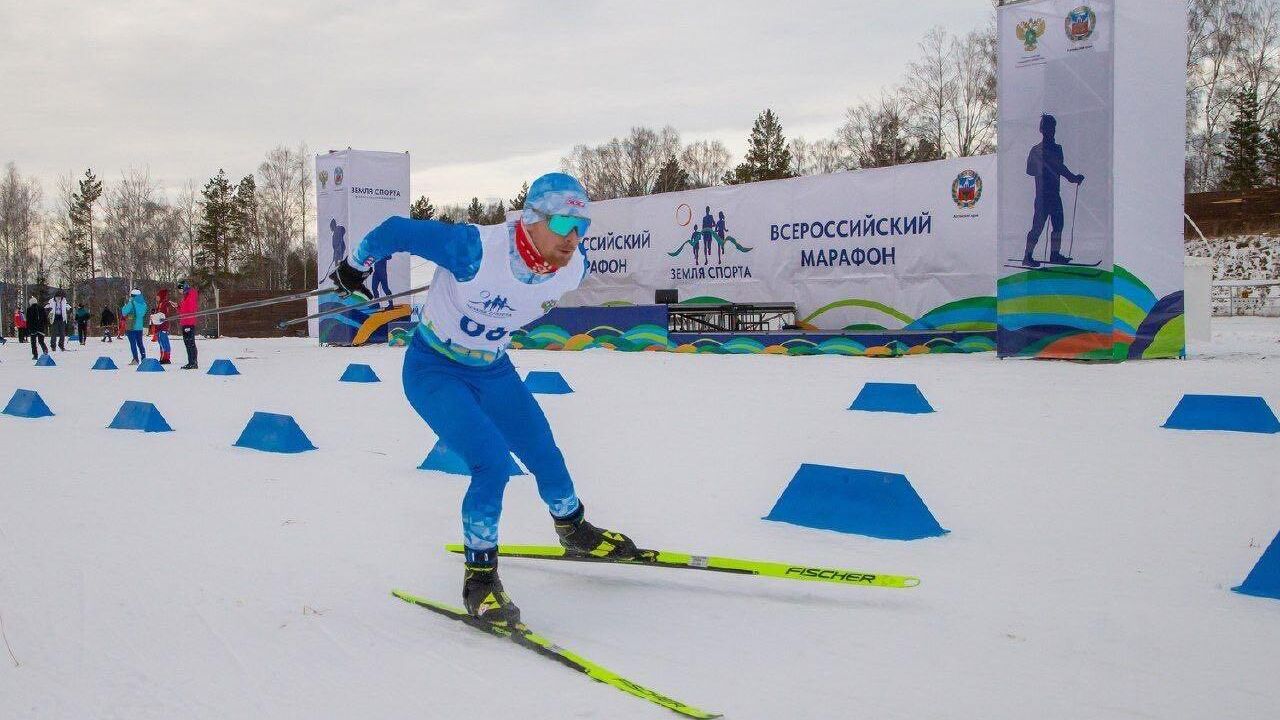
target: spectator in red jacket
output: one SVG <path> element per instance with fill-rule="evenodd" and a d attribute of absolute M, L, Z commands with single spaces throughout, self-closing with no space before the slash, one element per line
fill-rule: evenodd
<path fill-rule="evenodd" d="M 24 315 L 21 309 L 14 310 L 13 320 L 19 343 L 24 343 L 26 339 L 26 333 L 27 323 Z"/>
<path fill-rule="evenodd" d="M 187 356 L 187 364 L 180 369 L 198 369 L 197 358 L 197 349 L 195 339 L 195 330 L 197 319 L 189 315 L 199 310 L 198 290 L 185 279 L 178 283 L 178 288 L 182 293 L 182 297 L 178 307 L 183 340 Z"/>

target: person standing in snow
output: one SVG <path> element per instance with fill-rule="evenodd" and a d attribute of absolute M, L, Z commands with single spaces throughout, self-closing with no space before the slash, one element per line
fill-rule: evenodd
<path fill-rule="evenodd" d="M 180 316 L 180 325 L 188 362 L 179 369 L 198 369 L 197 350 L 195 339 L 196 318 L 190 315 L 199 311 L 199 302 L 198 291 L 188 280 L 184 279 L 178 282 L 178 288 L 183 293 L 178 309 Z"/>
<path fill-rule="evenodd" d="M 506 355 L 511 333 L 548 312 L 564 294 L 578 288 L 589 267 L 579 243 L 590 225 L 588 196 L 579 181 L 561 172 L 538 177 L 529 189 L 520 220 L 515 223 L 483 226 L 391 217 L 369 232 L 329 277 L 343 292 L 371 295 L 365 284 L 374 263 L 397 252 L 408 252 L 438 264 L 422 317 L 405 356 L 402 377 L 407 400 L 447 447 L 460 454 L 471 470 L 471 481 L 462 503 L 462 525 L 465 549 L 463 600 L 468 613 L 487 622 L 519 623 L 520 611 L 503 588 L 497 572 L 499 519 L 512 450 L 534 476 L 562 546 L 575 555 L 634 559 L 642 554 L 628 537 L 590 524 L 546 418 Z"/>
<path fill-rule="evenodd" d="M 14 311 L 13 320 L 19 344 L 25 343 L 26 339 L 26 333 L 27 323 L 23 312 L 20 308 Z"/>
<path fill-rule="evenodd" d="M 75 312 L 75 318 L 77 329 L 77 337 L 80 345 L 85 345 L 87 341 L 88 326 L 91 315 L 82 301 L 78 306 Z"/>
<path fill-rule="evenodd" d="M 43 304 L 39 303 L 35 296 L 31 296 L 26 313 L 27 323 L 27 333 L 31 346 L 33 360 L 38 360 L 40 356 L 37 352 L 37 341 L 42 354 L 48 353 L 44 338 L 47 328 L 47 315 Z"/>
<path fill-rule="evenodd" d="M 177 305 L 170 300 L 168 288 L 161 287 L 157 293 L 155 311 L 152 316 L 152 325 L 155 329 L 156 338 L 160 348 L 160 364 L 165 365 L 170 364 L 171 345 L 168 330 L 168 318 L 177 310 Z"/>
<path fill-rule="evenodd" d="M 63 290 L 56 290 L 54 297 L 50 299 L 46 305 L 46 309 L 52 313 L 52 324 L 49 345 L 51 350 L 60 350 L 65 352 L 65 341 L 67 326 L 69 318 L 69 307 Z"/>
<path fill-rule="evenodd" d="M 109 307 L 104 305 L 100 317 L 100 328 L 103 334 L 102 340 L 109 343 L 113 341 L 116 329 L 116 316 Z"/>
<path fill-rule="evenodd" d="M 133 289 L 129 298 L 122 307 L 120 312 L 121 320 L 128 322 L 126 334 L 128 338 L 132 357 L 130 365 L 138 365 L 146 356 L 143 334 L 147 319 L 147 306 L 140 290 Z"/>

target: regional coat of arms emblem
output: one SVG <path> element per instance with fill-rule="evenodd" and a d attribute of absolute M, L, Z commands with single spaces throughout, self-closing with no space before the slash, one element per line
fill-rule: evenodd
<path fill-rule="evenodd" d="M 1065 30 L 1068 38 L 1074 42 L 1081 42 L 1090 38 L 1095 31 L 1097 20 L 1096 13 L 1088 6 L 1080 6 L 1070 11 L 1065 19 Z"/>
<path fill-rule="evenodd" d="M 966 170 L 957 176 L 952 185 L 952 197 L 958 208 L 963 209 L 970 209 L 976 206 L 982 195 L 983 182 L 980 175 L 973 170 Z"/>

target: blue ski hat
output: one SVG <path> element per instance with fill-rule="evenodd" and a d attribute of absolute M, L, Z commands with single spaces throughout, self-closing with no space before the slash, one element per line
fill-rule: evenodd
<path fill-rule="evenodd" d="M 528 225 L 544 220 L 551 215 L 565 215 L 590 219 L 589 210 L 589 198 L 581 183 L 573 177 L 564 173 L 555 172 L 545 174 L 535 180 L 530 187 L 526 197 L 521 220 Z"/>

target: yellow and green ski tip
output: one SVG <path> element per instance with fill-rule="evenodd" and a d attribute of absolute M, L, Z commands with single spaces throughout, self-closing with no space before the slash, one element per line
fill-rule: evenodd
<path fill-rule="evenodd" d="M 511 626 L 484 621 L 472 616 L 462 609 L 410 594 L 401 590 L 393 590 L 392 595 L 400 599 L 499 637 L 506 638 L 545 657 L 556 661 L 597 681 L 688 717 L 703 719 L 719 718 L 722 714 L 705 711 L 664 695 L 636 683 L 553 642 L 530 629 L 522 623 Z"/>
<path fill-rule="evenodd" d="M 845 569 L 819 567 L 652 550 L 642 550 L 644 557 L 632 560 L 624 560 L 569 554 L 561 546 L 515 545 L 499 545 L 499 557 L 506 557 L 583 562 L 600 562 L 617 564 L 677 568 L 750 575 L 804 581 L 891 588 L 912 588 L 921 584 L 918 577 Z M 460 544 L 447 544 L 446 550 L 461 554 L 465 548 Z"/>

